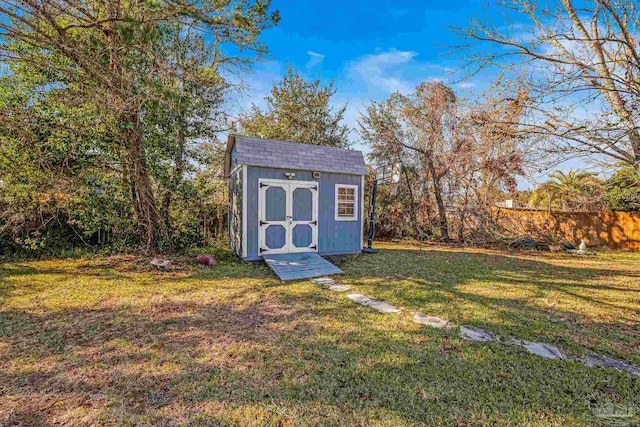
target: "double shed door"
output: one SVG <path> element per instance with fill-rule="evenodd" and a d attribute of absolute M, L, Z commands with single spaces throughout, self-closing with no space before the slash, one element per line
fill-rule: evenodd
<path fill-rule="evenodd" d="M 299 252 L 317 252 L 318 230 L 318 183 L 314 182 L 264 179 L 260 179 L 258 204 L 259 214 L 259 228 L 258 251 L 259 255 Z"/>

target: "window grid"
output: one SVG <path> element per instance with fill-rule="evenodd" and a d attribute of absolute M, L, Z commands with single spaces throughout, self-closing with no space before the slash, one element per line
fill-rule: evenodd
<path fill-rule="evenodd" d="M 342 220 L 346 219 L 351 220 L 355 220 L 357 215 L 356 208 L 356 204 L 357 192 L 356 187 L 350 187 L 337 185 L 336 188 L 337 193 L 336 202 L 336 216 L 338 220 Z"/>

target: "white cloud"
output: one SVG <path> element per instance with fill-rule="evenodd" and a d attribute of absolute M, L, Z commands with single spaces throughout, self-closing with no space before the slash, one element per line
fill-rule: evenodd
<path fill-rule="evenodd" d="M 310 57 L 306 65 L 307 68 L 311 68 L 322 63 L 325 58 L 325 54 L 318 53 L 310 50 L 306 52 Z"/>
<path fill-rule="evenodd" d="M 363 144 L 357 132 L 357 121 L 361 113 L 365 112 L 368 105 L 373 101 L 381 101 L 388 98 L 390 94 L 396 91 L 405 94 L 413 92 L 418 84 L 427 81 L 449 81 L 443 62 L 423 62 L 418 60 L 416 51 L 391 49 L 392 50 L 379 51 L 359 57 L 346 65 L 345 73 L 337 79 L 338 96 L 337 105 L 343 105 L 346 100 L 348 104 L 345 114 L 345 123 L 353 129 L 350 136 L 356 148 L 367 153 L 371 150 Z"/>
<path fill-rule="evenodd" d="M 367 55 L 352 63 L 350 67 L 351 72 L 369 86 L 376 87 L 381 89 L 388 93 L 398 92 L 407 93 L 413 89 L 414 85 L 407 79 L 402 77 L 402 68 L 410 64 L 418 53 L 413 51 L 405 51 L 391 50 L 389 51 L 375 54 Z"/>
<path fill-rule="evenodd" d="M 462 89 L 468 89 L 475 88 L 477 85 L 475 83 L 471 82 L 463 82 L 458 84 L 458 86 Z"/>

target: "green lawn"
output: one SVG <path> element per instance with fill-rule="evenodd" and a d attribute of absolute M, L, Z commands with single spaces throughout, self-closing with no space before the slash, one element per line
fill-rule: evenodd
<path fill-rule="evenodd" d="M 456 332 L 431 329 L 411 322 L 410 311 L 417 310 L 503 335 L 554 343 L 572 358 L 595 352 L 640 364 L 640 254 L 606 253 L 593 257 L 517 253 L 406 244 L 385 244 L 379 253 L 338 260 L 346 274 L 341 280 L 358 291 L 403 308 L 400 315 L 383 315 L 349 301 L 346 296 L 306 282 L 282 284 L 264 266 L 224 262 L 212 271 L 178 260 L 178 269 L 170 273 L 152 272 L 143 258 L 127 257 L 0 263 L 0 425 L 390 425 L 592 425 L 603 421 L 594 415 L 600 410 L 615 407 L 640 409 L 640 377 L 611 370 L 587 368 L 579 362 L 547 360 L 505 343 L 477 344 L 460 339 Z"/>

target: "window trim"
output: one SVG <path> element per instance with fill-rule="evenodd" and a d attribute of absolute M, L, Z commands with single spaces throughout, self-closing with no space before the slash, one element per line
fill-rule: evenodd
<path fill-rule="evenodd" d="M 358 185 L 340 184 L 335 184 L 334 205 L 334 217 L 335 221 L 358 221 L 358 200 Z M 354 198 L 353 202 L 354 210 L 353 215 L 348 217 L 338 215 L 339 210 L 338 207 L 338 194 L 340 188 L 354 189 Z"/>

